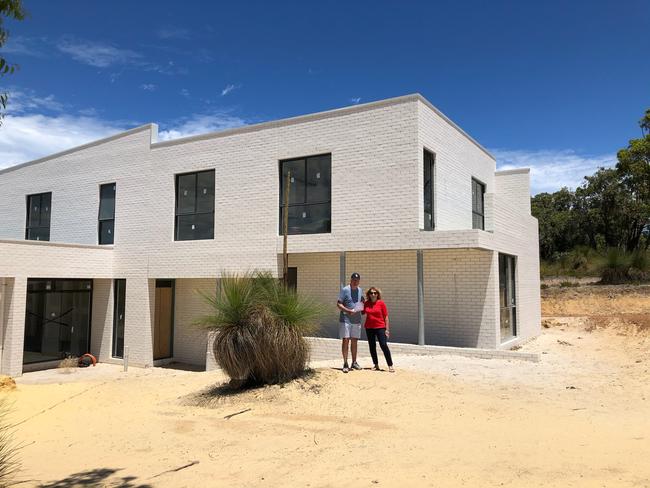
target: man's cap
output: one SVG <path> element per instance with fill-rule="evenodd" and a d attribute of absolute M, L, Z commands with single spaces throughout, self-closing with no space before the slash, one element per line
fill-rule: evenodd
<path fill-rule="evenodd" d="M 354 272 L 353 274 L 352 272 L 351 279 L 354 280 L 360 280 L 360 275 L 358 273 Z"/>

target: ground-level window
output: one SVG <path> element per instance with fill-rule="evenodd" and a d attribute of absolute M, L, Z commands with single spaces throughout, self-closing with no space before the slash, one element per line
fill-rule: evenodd
<path fill-rule="evenodd" d="M 499 254 L 499 289 L 500 311 L 500 327 L 501 343 L 516 336 L 517 332 L 516 309 L 516 260 L 514 256 L 503 254 Z"/>
<path fill-rule="evenodd" d="M 288 218 L 288 234 L 300 234 L 327 233 L 331 232 L 331 154 L 320 155 L 281 161 L 280 166 L 280 212 L 279 233 L 283 235 L 284 198 L 287 176 L 290 171 Z"/>
<path fill-rule="evenodd" d="M 114 282 L 114 306 L 113 323 L 112 346 L 112 356 L 116 358 L 123 358 L 124 350 L 125 317 L 126 281 L 125 279 L 116 279 Z"/>
<path fill-rule="evenodd" d="M 29 195 L 27 195 L 27 214 L 25 240 L 34 240 L 49 241 L 50 237 L 51 194 L 51 192 Z"/>
<path fill-rule="evenodd" d="M 472 177 L 471 184 L 472 182 L 472 229 L 484 229 L 484 203 L 485 185 Z"/>
<path fill-rule="evenodd" d="M 176 182 L 175 240 L 191 240 L 214 239 L 215 177 L 215 170 L 197 172 L 177 175 Z"/>
<path fill-rule="evenodd" d="M 92 295 L 92 280 L 72 279 L 51 279 L 29 278 L 27 284 L 27 293 L 23 360 L 24 364 L 58 360 L 71 356 L 77 357 L 89 352 L 90 326 Z"/>
<path fill-rule="evenodd" d="M 116 183 L 108 183 L 100 186 L 100 199 L 98 221 L 98 241 L 100 245 L 114 244 L 114 225 L 115 205 Z"/>
<path fill-rule="evenodd" d="M 424 182 L 423 187 L 424 195 L 424 230 L 435 230 L 434 209 L 434 183 L 435 155 L 429 151 L 424 150 Z"/>

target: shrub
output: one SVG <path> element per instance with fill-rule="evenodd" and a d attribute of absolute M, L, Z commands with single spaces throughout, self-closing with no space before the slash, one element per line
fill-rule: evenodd
<path fill-rule="evenodd" d="M 220 292 L 213 296 L 202 295 L 212 308 L 212 314 L 200 318 L 196 323 L 217 332 L 213 345 L 216 362 L 233 381 L 233 386 L 282 383 L 297 377 L 304 372 L 309 358 L 309 347 L 303 336 L 315 330 L 317 321 L 323 308 L 314 301 L 287 288 L 270 274 L 257 272 L 241 275 L 225 275 L 221 281 Z"/>
<path fill-rule="evenodd" d="M 606 260 L 601 273 L 601 283 L 606 284 L 620 284 L 628 281 L 628 258 L 624 252 L 616 248 L 610 248 L 607 253 Z"/>
<path fill-rule="evenodd" d="M 630 262 L 630 266 L 635 269 L 642 272 L 649 270 L 649 261 L 647 253 L 643 250 L 636 250 L 632 255 Z"/>

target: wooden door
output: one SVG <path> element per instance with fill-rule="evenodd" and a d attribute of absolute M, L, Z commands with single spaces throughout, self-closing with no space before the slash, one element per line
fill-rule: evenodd
<path fill-rule="evenodd" d="M 156 284 L 155 301 L 154 333 L 153 342 L 153 359 L 156 360 L 172 357 L 173 318 L 173 282 L 169 280 L 157 280 Z"/>

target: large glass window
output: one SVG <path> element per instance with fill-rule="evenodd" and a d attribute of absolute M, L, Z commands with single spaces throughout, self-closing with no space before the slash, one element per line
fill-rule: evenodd
<path fill-rule="evenodd" d="M 112 349 L 112 356 L 116 358 L 123 358 L 124 348 L 125 316 L 126 279 L 116 279 L 114 282 L 114 305 L 113 326 Z"/>
<path fill-rule="evenodd" d="M 434 211 L 434 170 L 435 158 L 434 154 L 424 149 L 424 183 L 423 187 L 424 195 L 424 230 L 435 230 Z"/>
<path fill-rule="evenodd" d="M 472 178 L 472 229 L 484 229 L 484 203 L 485 185 Z"/>
<path fill-rule="evenodd" d="M 214 238 L 214 212 L 215 190 L 215 170 L 209 170 L 200 172 L 176 175 L 176 205 L 175 240 L 197 240 Z"/>
<path fill-rule="evenodd" d="M 56 360 L 71 356 L 79 356 L 89 351 L 91 306 L 92 300 L 92 280 L 68 280 L 37 279 L 29 278 L 27 285 L 27 291 L 23 361 L 25 364 Z"/>
<path fill-rule="evenodd" d="M 501 343 L 517 335 L 516 308 L 516 261 L 514 256 L 499 254 L 499 289 L 500 311 L 500 329 Z"/>
<path fill-rule="evenodd" d="M 100 245 L 114 243 L 114 223 L 115 205 L 116 183 L 108 183 L 100 186 L 100 200 L 98 221 L 98 241 Z"/>
<path fill-rule="evenodd" d="M 279 233 L 283 234 L 283 211 L 285 186 L 288 172 L 291 172 L 289 187 L 288 234 L 297 234 L 326 233 L 331 232 L 331 154 L 281 161 L 280 166 L 280 218 Z"/>
<path fill-rule="evenodd" d="M 50 237 L 51 194 L 51 192 L 31 195 L 27 196 L 27 216 L 25 240 L 34 240 L 49 241 Z"/>

